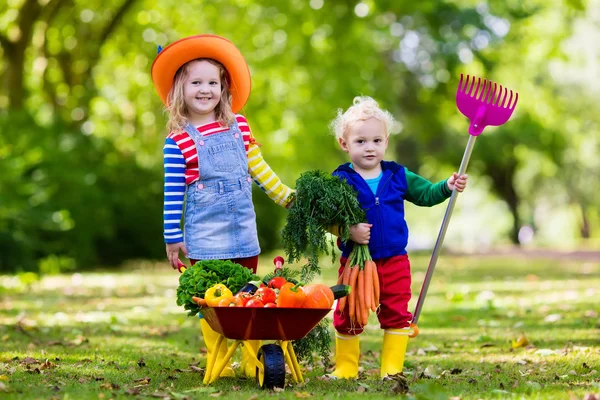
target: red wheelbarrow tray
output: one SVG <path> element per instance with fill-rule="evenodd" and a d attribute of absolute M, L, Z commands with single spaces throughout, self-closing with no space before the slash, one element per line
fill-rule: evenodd
<path fill-rule="evenodd" d="M 234 307 L 205 307 L 200 310 L 202 315 L 211 328 L 228 339 L 241 340 L 278 340 L 287 341 L 300 339 L 307 335 L 332 309 L 300 308 L 256 308 Z"/>

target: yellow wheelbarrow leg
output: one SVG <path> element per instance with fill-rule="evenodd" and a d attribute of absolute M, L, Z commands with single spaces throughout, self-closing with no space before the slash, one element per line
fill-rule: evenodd
<path fill-rule="evenodd" d="M 294 382 L 298 383 L 299 381 L 296 371 L 289 352 L 288 349 L 288 344 L 291 342 L 285 341 L 278 341 L 279 346 L 281 347 L 283 352 L 285 361 L 288 366 L 289 366 L 292 377 L 294 381 Z"/>
<path fill-rule="evenodd" d="M 209 384 L 212 373 L 218 357 L 218 351 L 214 350 L 210 355 L 211 355 L 207 361 L 207 365 L 203 381 L 203 384 Z M 219 349 L 224 339 L 223 335 L 219 335 L 216 341 L 214 349 Z"/>
<path fill-rule="evenodd" d="M 296 383 L 300 382 L 304 382 L 303 376 L 292 345 L 291 341 L 281 341 L 280 345 L 283 351 L 286 362 L 289 365 L 292 377 Z"/>
<path fill-rule="evenodd" d="M 220 360 L 218 364 L 214 370 L 210 375 L 205 374 L 205 382 L 206 380 L 206 376 L 210 377 L 207 384 L 211 384 L 218 378 L 225 367 L 232 357 L 234 352 L 242 341 L 236 340 L 229 348 L 227 354 Z M 225 338 L 221 335 L 219 339 L 218 344 Z"/>
<path fill-rule="evenodd" d="M 247 362 L 252 363 L 254 368 L 258 368 L 260 372 L 264 374 L 264 367 L 262 363 L 258 360 L 258 354 L 257 352 L 252 345 L 250 345 L 249 341 L 244 341 L 243 346 L 244 347 L 242 351 L 248 352 L 247 353 Z"/>

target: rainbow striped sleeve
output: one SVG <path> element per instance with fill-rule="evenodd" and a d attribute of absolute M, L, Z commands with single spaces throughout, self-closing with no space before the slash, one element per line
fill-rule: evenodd
<path fill-rule="evenodd" d="M 276 203 L 286 208 L 290 201 L 290 194 L 294 191 L 285 185 L 266 162 L 263 157 L 259 146 L 255 141 L 253 137 L 248 123 L 245 117 L 241 115 L 236 115 L 239 127 L 244 136 L 244 142 L 247 143 L 247 152 L 249 172 L 255 183 Z"/>
<path fill-rule="evenodd" d="M 164 186 L 164 205 L 163 209 L 164 231 L 163 233 L 165 244 L 183 242 L 183 234 L 180 225 L 182 214 L 186 187 L 185 176 L 186 164 L 181 150 L 175 141 L 170 136 L 166 139 L 163 151 L 164 153 L 164 175 L 165 179 Z"/>

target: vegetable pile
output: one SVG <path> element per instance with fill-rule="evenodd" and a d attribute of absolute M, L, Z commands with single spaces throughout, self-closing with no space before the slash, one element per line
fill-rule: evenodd
<path fill-rule="evenodd" d="M 250 281 L 260 279 L 257 275 L 253 274 L 251 270 L 230 261 L 212 260 L 200 261 L 185 270 L 179 279 L 179 286 L 177 289 L 177 306 L 184 306 L 184 309 L 189 311 L 188 316 L 194 316 L 199 312 L 200 306 L 192 299 L 193 297 L 204 298 L 207 290 L 217 284 L 222 284 L 235 293 Z"/>
<path fill-rule="evenodd" d="M 328 229 L 335 228 L 342 241 L 349 240 L 350 234 L 349 227 L 364 221 L 366 216 L 358 201 L 356 191 L 347 183 L 339 178 L 318 170 L 314 170 L 303 173 L 296 182 L 295 200 L 290 208 L 286 218 L 286 224 L 282 233 L 282 242 L 289 262 L 293 263 L 304 257 L 309 261 L 302 268 L 302 280 L 309 282 L 315 274 L 320 274 L 318 259 L 321 254 L 331 255 L 334 262 L 335 258 L 334 243 L 332 236 L 328 236 Z"/>

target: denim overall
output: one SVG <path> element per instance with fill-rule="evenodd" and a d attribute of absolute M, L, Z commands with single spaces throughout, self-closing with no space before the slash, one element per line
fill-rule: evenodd
<path fill-rule="evenodd" d="M 244 258 L 256 256 L 260 253 L 256 224 L 256 216 L 252 201 L 252 180 L 248 172 L 248 162 L 242 134 L 236 120 L 227 131 L 204 136 L 193 126 L 189 125 L 184 128 L 195 144 L 197 150 L 200 179 L 188 186 L 186 196 L 186 206 L 184 220 L 184 238 L 189 258 L 198 260 Z"/>

